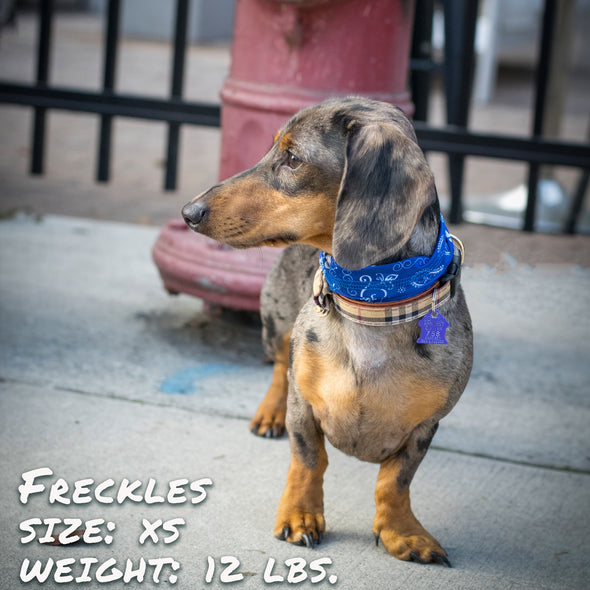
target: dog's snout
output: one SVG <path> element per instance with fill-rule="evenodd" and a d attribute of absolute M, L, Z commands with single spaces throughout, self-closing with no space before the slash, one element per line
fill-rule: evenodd
<path fill-rule="evenodd" d="M 192 201 L 185 205 L 182 210 L 182 215 L 187 225 L 192 229 L 196 229 L 207 219 L 209 212 L 209 207 L 206 205 L 198 201 Z"/>

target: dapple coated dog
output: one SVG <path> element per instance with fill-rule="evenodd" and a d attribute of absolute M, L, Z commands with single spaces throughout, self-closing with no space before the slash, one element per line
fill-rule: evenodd
<path fill-rule="evenodd" d="M 264 347 L 274 361 L 273 381 L 250 426 L 255 434 L 279 437 L 287 428 L 292 456 L 285 489 L 278 506 L 274 534 L 281 539 L 310 546 L 321 541 L 324 532 L 323 475 L 328 463 L 324 437 L 338 449 L 361 460 L 380 464 L 375 493 L 376 509 L 372 531 L 391 554 L 402 560 L 451 565 L 439 542 L 424 529 L 411 510 L 409 486 L 441 420 L 452 409 L 467 384 L 472 364 L 472 326 L 459 277 L 463 247 L 448 234 L 441 215 L 434 179 L 417 141 L 413 126 L 400 109 L 384 103 L 360 98 L 333 99 L 300 111 L 277 134 L 269 152 L 255 166 L 212 187 L 183 207 L 183 218 L 193 230 L 236 248 L 287 246 L 269 274 L 261 296 Z M 432 327 L 433 318 L 446 324 Z"/>

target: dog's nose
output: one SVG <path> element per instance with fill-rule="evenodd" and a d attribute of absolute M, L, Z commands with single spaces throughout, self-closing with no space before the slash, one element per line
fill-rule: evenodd
<path fill-rule="evenodd" d="M 197 201 L 192 201 L 185 205 L 182 210 L 182 215 L 187 225 L 192 229 L 197 229 L 199 225 L 205 221 L 209 213 L 209 208 L 208 206 Z"/>

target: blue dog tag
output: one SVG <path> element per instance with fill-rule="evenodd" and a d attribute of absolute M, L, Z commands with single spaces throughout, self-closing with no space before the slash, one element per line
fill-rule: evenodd
<path fill-rule="evenodd" d="M 419 325 L 421 329 L 421 334 L 416 343 L 435 344 L 448 344 L 445 335 L 446 330 L 449 326 L 449 324 L 444 316 L 435 309 L 427 314 L 420 320 Z"/>

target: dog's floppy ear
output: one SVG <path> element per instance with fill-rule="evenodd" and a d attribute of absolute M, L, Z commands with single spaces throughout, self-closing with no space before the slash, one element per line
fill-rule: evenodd
<path fill-rule="evenodd" d="M 393 121 L 362 123 L 354 120 L 348 126 L 345 166 L 337 201 L 333 238 L 333 256 L 338 264 L 349 269 L 358 269 L 381 261 L 393 255 L 408 239 L 426 207 L 437 199 L 432 173 L 416 140 L 410 123 L 405 121 L 403 126 Z"/>

